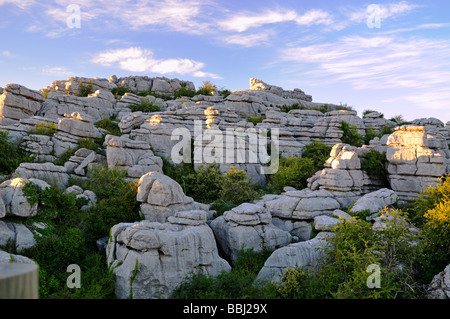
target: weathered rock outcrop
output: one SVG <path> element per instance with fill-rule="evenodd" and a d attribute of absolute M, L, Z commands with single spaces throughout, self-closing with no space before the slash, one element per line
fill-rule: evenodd
<path fill-rule="evenodd" d="M 46 163 L 21 163 L 14 173 L 13 172 L 13 177 L 18 177 L 26 179 L 31 179 L 31 178 L 43 180 L 51 184 L 55 183 L 59 188 L 63 189 L 68 185 L 69 176 L 67 173 L 67 169 L 63 166 L 58 166 L 48 162 Z"/>
<path fill-rule="evenodd" d="M 195 202 L 192 198 L 185 195 L 180 185 L 175 181 L 169 177 L 159 172 L 150 172 L 139 178 L 138 186 L 137 201 L 142 202 L 140 210 L 145 219 L 154 222 L 166 222 L 169 217 L 180 211 L 201 210 L 209 212 L 209 206 L 201 203 Z"/>
<path fill-rule="evenodd" d="M 292 244 L 275 250 L 269 258 L 265 262 L 263 267 L 258 274 L 256 280 L 266 281 L 279 282 L 284 274 L 289 268 L 293 270 L 297 267 L 310 267 L 317 266 L 325 255 L 324 248 L 328 246 L 326 239 L 329 233 L 321 232 L 314 238 L 307 241 Z"/>
<path fill-rule="evenodd" d="M 20 119 L 27 118 L 33 116 L 40 110 L 42 103 L 45 100 L 44 95 L 39 92 L 29 89 L 21 85 L 15 84 L 7 84 L 0 96 L 0 125 L 17 125 Z"/>
<path fill-rule="evenodd" d="M 428 186 L 435 186 L 438 182 L 438 178 L 449 172 L 448 168 L 449 164 L 450 154 L 445 137 L 437 130 L 431 127 L 417 126 L 402 126 L 396 128 L 394 133 L 389 136 L 387 143 L 388 179 L 392 189 L 396 192 L 402 201 L 410 200 L 416 197 L 422 190 Z"/>
<path fill-rule="evenodd" d="M 127 172 L 128 176 L 135 178 L 139 178 L 147 173 L 154 171 L 162 171 L 163 167 L 163 163 L 161 158 L 154 155 L 149 144 L 143 141 L 132 140 L 123 136 L 119 137 L 108 135 L 105 138 L 105 142 L 107 146 L 106 152 L 107 162 L 109 168 L 119 167 L 125 169 Z"/>
<path fill-rule="evenodd" d="M 179 212 L 170 218 L 168 222 L 164 223 L 145 221 L 137 223 L 120 224 L 113 226 L 107 249 L 108 266 L 112 268 L 116 278 L 116 297 L 122 299 L 129 297 L 136 299 L 159 298 L 170 298 L 176 288 L 191 274 L 202 272 L 208 275 L 214 276 L 231 269 L 228 263 L 219 256 L 213 232 L 206 223 L 207 217 L 206 212 L 202 211 Z"/>
<path fill-rule="evenodd" d="M 427 291 L 427 295 L 429 299 L 450 299 L 450 264 L 444 270 L 435 276 L 429 286 Z"/>
<path fill-rule="evenodd" d="M 41 180 L 32 178 L 16 178 L 5 181 L 0 184 L 0 218 L 10 215 L 20 217 L 31 217 L 36 216 L 37 213 L 38 203 L 30 204 L 27 199 L 23 193 L 23 187 L 28 183 L 34 183 L 42 189 L 50 187 L 47 183 Z"/>
<path fill-rule="evenodd" d="M 263 248 L 274 249 L 291 243 L 291 237 L 290 233 L 274 226 L 271 221 L 272 217 L 266 208 L 256 204 L 244 203 L 225 213 L 212 221 L 210 225 L 213 230 L 217 240 L 218 245 L 229 260 L 236 260 L 239 249 L 252 249 L 256 252 L 260 252 Z"/>

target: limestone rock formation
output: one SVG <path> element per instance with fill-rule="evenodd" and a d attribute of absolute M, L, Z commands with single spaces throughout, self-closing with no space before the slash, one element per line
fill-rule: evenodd
<path fill-rule="evenodd" d="M 40 110 L 42 102 L 45 100 L 44 95 L 39 92 L 29 89 L 21 85 L 15 84 L 8 84 L 3 90 L 3 92 L 0 96 L 0 125 L 17 125 L 20 119 L 27 118 L 36 114 Z"/>
<path fill-rule="evenodd" d="M 388 179 L 392 188 L 398 195 L 402 201 L 410 200 L 416 197 L 422 190 L 428 186 L 435 186 L 438 182 L 438 178 L 449 172 L 448 168 L 449 164 L 450 154 L 446 140 L 442 134 L 437 130 L 429 127 L 409 125 L 411 126 L 405 126 L 397 127 L 394 133 L 389 136 L 387 143 Z"/>
<path fill-rule="evenodd" d="M 139 178 L 149 172 L 156 171 L 162 171 L 163 167 L 163 163 L 161 158 L 154 155 L 149 144 L 142 141 L 131 140 L 123 136 L 119 137 L 108 135 L 105 138 L 105 142 L 107 146 L 106 152 L 107 162 L 109 168 L 119 167 L 125 169 L 129 177 Z"/>
<path fill-rule="evenodd" d="M 450 299 L 450 265 L 447 265 L 444 270 L 435 276 L 429 286 L 427 291 L 427 295 L 429 299 Z"/>
<path fill-rule="evenodd" d="M 328 245 L 326 239 L 329 234 L 325 232 L 320 232 L 315 238 L 305 241 L 292 244 L 275 250 L 269 258 L 265 262 L 263 267 L 258 274 L 256 280 L 262 280 L 266 281 L 279 282 L 288 268 L 293 269 L 297 267 L 310 267 L 318 265 L 321 259 L 325 256 L 324 249 Z"/>
<path fill-rule="evenodd" d="M 107 249 L 108 266 L 112 268 L 116 278 L 116 287 L 115 291 L 117 298 L 123 299 L 130 297 L 135 299 L 160 298 L 170 298 L 176 288 L 191 274 L 202 272 L 208 275 L 214 276 L 231 269 L 228 263 L 219 256 L 213 232 L 206 223 L 206 214 L 198 211 L 190 212 L 180 212 L 173 215 L 169 222 L 163 223 L 151 222 L 146 220 L 138 223 L 119 224 L 112 227 Z"/>
<path fill-rule="evenodd" d="M 274 249 L 280 246 L 285 246 L 291 242 L 291 237 L 290 233 L 274 226 L 271 222 L 272 216 L 265 207 L 256 204 L 244 203 L 225 213 L 212 221 L 210 225 L 213 230 L 217 240 L 218 245 L 229 260 L 236 260 L 238 252 L 241 248 L 248 249 L 252 249 L 256 252 L 260 251 L 264 248 Z"/>
<path fill-rule="evenodd" d="M 137 201 L 141 202 L 141 213 L 145 218 L 147 220 L 157 222 L 166 222 L 169 217 L 180 211 L 199 210 L 205 211 L 209 213 L 209 206 L 201 203 L 195 202 L 192 198 L 185 195 L 180 185 L 175 181 L 169 177 L 159 172 L 150 172 L 139 178 L 138 186 Z"/>
<path fill-rule="evenodd" d="M 18 177 L 26 179 L 34 178 L 46 181 L 50 183 L 55 183 L 59 188 L 64 189 L 67 185 L 69 180 L 69 176 L 67 173 L 67 169 L 63 166 L 58 166 L 48 162 L 46 163 L 21 163 L 18 167 L 13 174 L 13 177 Z"/>

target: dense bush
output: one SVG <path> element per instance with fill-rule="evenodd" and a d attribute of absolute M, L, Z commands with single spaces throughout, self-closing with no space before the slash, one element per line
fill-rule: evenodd
<path fill-rule="evenodd" d="M 220 186 L 219 197 L 221 201 L 231 203 L 236 205 L 236 206 L 246 202 L 251 202 L 257 199 L 260 195 L 257 190 L 257 186 L 252 180 L 248 178 L 246 172 L 243 170 L 237 170 L 232 165 L 230 169 L 226 174 L 222 176 L 222 180 L 220 182 Z"/>
<path fill-rule="evenodd" d="M 131 110 L 133 112 L 142 111 L 140 112 L 148 113 L 157 112 L 161 111 L 161 110 L 160 106 L 153 102 L 147 99 L 143 99 L 140 104 L 131 104 L 128 106 Z"/>
<path fill-rule="evenodd" d="M 311 159 L 317 171 L 323 168 L 324 164 L 328 158 L 329 158 L 332 147 L 328 145 L 321 142 L 315 141 L 314 141 L 309 144 L 303 147 L 302 150 L 302 157 Z"/>
<path fill-rule="evenodd" d="M 49 227 L 39 231 L 42 235 L 36 238 L 37 244 L 23 252 L 22 254 L 36 261 L 39 265 L 40 287 L 40 298 L 114 298 L 114 276 L 107 268 L 104 252 L 98 250 L 96 244 L 97 239 L 108 236 L 110 228 L 114 225 L 123 222 L 134 222 L 140 220 L 139 211 L 139 204 L 136 200 L 137 185 L 130 185 L 124 179 L 123 171 L 114 169 L 110 170 L 104 166 L 99 166 L 90 170 L 90 180 L 79 180 L 81 186 L 85 189 L 90 189 L 97 193 L 99 202 L 90 209 L 86 210 L 80 208 L 86 203 L 76 199 L 75 195 L 64 193 L 55 186 L 44 190 L 32 183 L 27 183 L 23 189 L 24 194 L 30 203 L 38 203 L 39 211 L 37 216 L 32 220 L 44 222 Z M 66 285 L 66 281 L 69 275 L 66 271 L 69 264 L 78 264 L 81 269 L 81 289 L 69 289 Z"/>
<path fill-rule="evenodd" d="M 97 128 L 101 128 L 107 131 L 107 134 L 110 134 L 116 136 L 121 136 L 122 134 L 119 127 L 118 122 L 118 121 L 112 118 L 105 118 L 95 123 L 95 125 Z"/>
<path fill-rule="evenodd" d="M 386 163 L 387 161 L 386 156 L 386 152 L 381 153 L 377 151 L 372 149 L 367 153 L 362 156 L 361 166 L 362 170 L 366 171 L 369 175 L 386 177 L 387 172 L 386 171 Z"/>
<path fill-rule="evenodd" d="M 215 84 L 214 86 L 210 81 L 204 81 L 202 85 L 197 91 L 197 95 L 213 95 L 217 88 Z"/>
<path fill-rule="evenodd" d="M 88 95 L 93 93 L 93 85 L 91 84 L 87 84 L 89 85 L 81 85 L 79 94 L 77 95 L 80 97 L 87 97 Z"/>
<path fill-rule="evenodd" d="M 26 152 L 22 150 L 18 144 L 10 142 L 8 132 L 0 130 L 0 174 L 10 174 L 23 162 L 33 162 L 33 158 Z"/>
<path fill-rule="evenodd" d="M 231 272 L 223 272 L 216 277 L 207 275 L 203 273 L 191 274 L 191 276 L 175 290 L 173 298 L 176 299 L 222 299 L 249 298 L 253 299 L 258 298 L 270 298 L 276 296 L 275 286 L 271 285 L 253 285 L 254 281 L 260 269 L 263 265 L 265 261 L 272 252 L 266 249 L 259 253 L 254 252 L 253 249 L 241 249 L 238 254 L 238 258 L 233 265 Z"/>
<path fill-rule="evenodd" d="M 317 168 L 314 164 L 314 160 L 309 158 L 293 157 L 280 157 L 279 165 L 279 169 L 276 173 L 272 175 L 268 175 L 268 187 L 269 191 L 278 194 L 282 192 L 284 187 L 289 186 L 293 187 L 297 189 L 303 189 L 307 187 L 307 179 L 316 173 Z"/>
<path fill-rule="evenodd" d="M 340 128 L 343 132 L 343 135 L 341 139 L 342 143 L 345 143 L 354 146 L 361 147 L 364 143 L 364 136 L 359 133 L 358 132 L 356 126 L 352 125 L 349 124 L 343 121 Z"/>

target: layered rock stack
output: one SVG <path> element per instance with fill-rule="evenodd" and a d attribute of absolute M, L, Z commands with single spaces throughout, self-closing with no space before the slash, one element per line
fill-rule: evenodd
<path fill-rule="evenodd" d="M 223 271 L 228 271 L 232 268 L 226 261 L 219 256 L 214 235 L 210 227 L 206 224 L 207 216 L 204 211 L 181 211 L 176 213 L 164 223 L 151 222 L 147 220 L 137 223 L 121 223 L 112 227 L 107 248 L 107 256 L 108 266 L 113 270 L 116 280 L 116 287 L 115 291 L 116 297 L 122 299 L 126 298 L 145 299 L 170 298 L 176 288 L 194 273 L 202 273 L 212 276 L 218 275 Z"/>
<path fill-rule="evenodd" d="M 437 185 L 439 177 L 449 172 L 448 168 L 449 164 L 450 154 L 445 137 L 437 130 L 432 127 L 416 126 L 405 126 L 397 127 L 394 133 L 389 136 L 387 143 L 388 179 L 392 189 L 396 191 L 401 200 L 406 201 L 413 199 L 423 190 L 427 187 Z"/>
<path fill-rule="evenodd" d="M 276 227 L 272 223 L 272 217 L 269 211 L 265 207 L 255 204 L 245 203 L 225 213 L 212 221 L 210 225 L 214 232 L 219 246 L 224 254 L 228 259 L 233 261 L 237 258 L 239 250 L 243 249 L 252 249 L 256 252 L 260 252 L 263 248 L 274 249 L 280 246 L 285 246 L 291 242 L 291 236 L 288 232 Z"/>
<path fill-rule="evenodd" d="M 3 90 L 3 92 L 0 96 L 0 125 L 7 126 L 11 125 L 11 126 L 19 124 L 19 120 L 36 115 L 41 108 L 42 104 L 45 100 L 44 95 L 37 91 L 31 90 L 23 86 L 16 84 L 8 84 Z"/>
<path fill-rule="evenodd" d="M 196 210 L 202 210 L 208 213 L 209 217 L 209 206 L 207 205 L 196 202 L 190 197 L 185 195 L 180 185 L 175 181 L 169 177 L 159 172 L 154 172 L 150 172 L 142 176 L 138 183 L 138 188 L 137 201 L 142 203 L 140 209 L 141 213 L 146 220 L 157 222 L 166 222 L 170 216 L 172 216 L 181 211 Z"/>

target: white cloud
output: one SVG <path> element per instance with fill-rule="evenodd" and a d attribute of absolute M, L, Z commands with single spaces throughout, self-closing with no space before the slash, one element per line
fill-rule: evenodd
<path fill-rule="evenodd" d="M 2 55 L 5 57 L 9 57 L 7 58 L 12 57 L 12 55 L 8 50 L 6 50 L 2 52 Z"/>
<path fill-rule="evenodd" d="M 410 103 L 415 103 L 421 107 L 441 108 L 450 106 L 449 94 L 444 92 L 450 92 L 450 40 L 441 40 L 422 38 L 404 38 L 396 36 L 362 37 L 360 36 L 342 37 L 336 42 L 323 43 L 286 49 L 281 51 L 281 61 L 290 62 L 291 71 L 308 78 L 310 84 L 320 86 L 336 83 L 349 84 L 356 90 L 398 90 L 399 98 Z"/>
<path fill-rule="evenodd" d="M 263 45 L 267 44 L 269 41 L 269 39 L 272 34 L 272 32 L 266 31 L 263 33 L 250 34 L 246 35 L 242 34 L 237 34 L 226 37 L 222 40 L 227 44 L 230 44 L 242 46 L 247 47 L 251 47 Z"/>
<path fill-rule="evenodd" d="M 129 47 L 131 48 L 111 50 L 98 54 L 92 59 L 92 62 L 105 66 L 112 67 L 117 67 L 121 69 L 133 72 L 152 72 L 162 74 L 180 74 L 184 75 L 189 74 L 196 77 L 205 77 L 220 78 L 218 75 L 202 71 L 205 65 L 204 63 L 189 59 L 174 58 L 168 59 L 158 59 L 154 58 L 153 51 L 139 47 Z"/>
<path fill-rule="evenodd" d="M 300 25 L 304 25 L 309 26 L 315 24 L 321 24 L 328 25 L 332 23 L 332 17 L 325 11 L 316 9 L 308 11 L 302 15 L 299 15 L 295 10 L 279 9 L 270 9 L 258 14 L 250 13 L 243 13 L 235 15 L 230 18 L 219 22 L 219 26 L 226 30 L 239 32 L 243 32 L 251 28 L 259 27 L 268 24 L 287 22 L 294 22 Z"/>
<path fill-rule="evenodd" d="M 7 4 L 13 4 L 20 8 L 20 9 L 24 9 L 30 6 L 35 4 L 37 2 L 34 0 L 0 0 L 0 6 Z"/>
<path fill-rule="evenodd" d="M 377 12 L 382 20 L 390 18 L 409 13 L 421 5 L 410 4 L 406 1 L 400 1 L 402 2 L 387 4 L 388 5 L 377 4 L 378 8 Z M 368 17 L 367 7 L 365 7 L 352 12 L 349 15 L 349 21 L 360 23 L 361 22 L 366 22 Z"/>
<path fill-rule="evenodd" d="M 66 78 L 75 75 L 76 74 L 68 70 L 64 67 L 58 66 L 47 66 L 43 68 L 42 67 L 41 73 L 46 76 L 62 77 Z"/>

